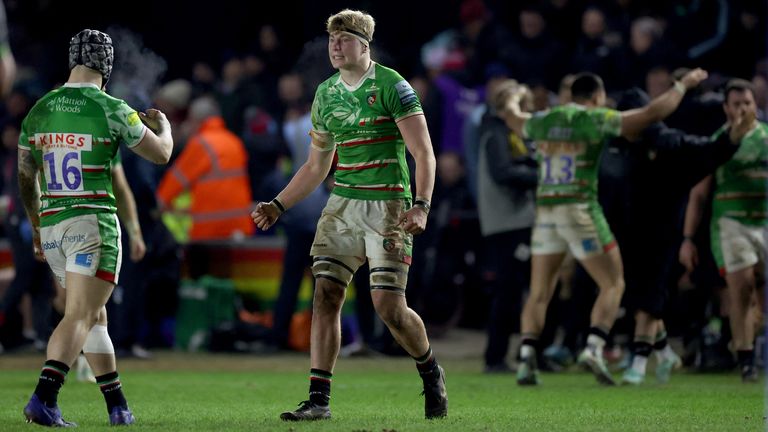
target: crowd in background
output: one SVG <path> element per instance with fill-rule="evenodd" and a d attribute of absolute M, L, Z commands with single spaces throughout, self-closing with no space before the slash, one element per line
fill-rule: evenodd
<path fill-rule="evenodd" d="M 527 281 L 523 275 L 530 252 L 513 238 L 488 243 L 484 238 L 496 233 L 483 228 L 482 215 L 509 216 L 506 209 L 479 208 L 481 182 L 504 183 L 524 196 L 537 180 L 488 162 L 490 149 L 479 149 L 485 114 L 492 109 L 493 86 L 503 79 L 515 79 L 531 88 L 530 110 L 542 110 L 567 101 L 568 75 L 586 70 L 602 76 L 610 98 L 618 101 L 625 91 L 638 86 L 652 98 L 669 88 L 678 67 L 708 68 L 711 76 L 666 123 L 697 135 L 710 135 L 724 123 L 721 88 L 726 79 L 737 77 L 752 81 L 762 122 L 767 108 L 766 13 L 764 2 L 679 0 L 659 1 L 604 0 L 600 1 L 546 0 L 511 6 L 503 2 L 468 0 L 445 3 L 453 17 L 413 52 L 391 43 L 397 23 L 371 9 L 380 26 L 373 43 L 373 59 L 402 71 L 421 98 L 438 162 L 436 188 L 426 233 L 416 238 L 407 298 L 436 335 L 456 325 L 483 329 L 491 316 L 510 310 L 516 321 Z M 120 38 L 116 38 L 116 72 L 106 89 L 138 110 L 155 107 L 165 112 L 172 124 L 176 146 L 168 172 L 122 151 L 124 168 L 136 199 L 149 254 L 141 263 L 124 262 L 123 279 L 112 301 L 115 346 L 128 355 L 145 355 L 138 346 L 167 346 L 170 340 L 161 336 L 175 305 L 182 251 L 179 241 L 221 239 L 235 242 L 251 236 L 278 235 L 287 237 L 286 266 L 281 287 L 283 313 L 269 343 L 280 349 L 285 345 L 286 308 L 290 311 L 305 267 L 316 221 L 329 193 L 323 189 L 286 214 L 281 226 L 265 234 L 241 227 L 207 238 L 173 231 L 179 219 L 161 217 L 162 210 L 173 214 L 173 203 L 157 194 L 181 166 L 182 155 L 200 132 L 201 123 L 216 116 L 233 136 L 231 145 L 240 149 L 244 184 L 218 189 L 220 194 L 248 193 L 247 202 L 271 199 L 308 155 L 309 106 L 316 86 L 331 74 L 325 40 L 315 41 L 298 50 L 287 36 L 295 29 L 263 23 L 248 42 L 220 48 L 227 55 L 194 57 L 197 51 L 179 53 L 191 67 L 161 77 L 156 87 L 148 88 L 121 58 Z M 720 293 L 723 282 L 703 258 L 698 269 L 689 273 L 674 258 L 670 259 L 668 322 L 670 334 L 684 338 L 688 363 L 704 368 L 729 367 L 727 315 L 721 311 Z M 1 165 L 0 192 L 12 193 L 10 172 L 21 121 L 36 99 L 67 77 L 61 67 L 41 67 L 56 62 L 34 49 L 20 55 L 18 82 L 0 110 Z M 594 292 L 576 267 L 563 276 L 548 318 L 551 366 L 577 351 L 588 326 L 585 308 Z M 608 204 L 620 202 L 630 152 L 610 146 L 602 161 L 601 200 L 619 243 L 627 229 Z M 365 290 L 359 290 L 361 328 L 367 343 L 385 352 L 395 352 L 391 339 L 375 333 L 372 310 L 365 311 Z M 12 18 L 28 13 L 29 5 L 7 1 L 12 48 L 18 52 L 35 38 Z M 16 277 L 36 279 L 27 283 L 36 302 L 44 304 L 55 296 L 54 287 L 43 271 L 23 270 Z M 12 335 L 11 323 L 19 298 L 2 300 L 0 342 L 8 346 L 24 342 Z M 501 259 L 522 263 L 518 280 L 497 280 Z M 4 213 L 0 236 L 11 237 L 24 212 Z M 43 346 L 52 327 L 38 317 L 33 331 L 26 334 Z M 630 316 L 614 329 L 618 336 L 633 333 Z M 503 310 L 496 309 L 494 290 L 506 292 Z M 141 72 L 152 65 L 152 54 L 142 53 Z M 701 238 L 699 251 L 709 250 L 707 239 Z M 513 158 L 524 157 L 526 147 L 522 144 Z M 146 36 L 143 43 L 151 50 L 155 42 Z M 197 158 L 214 157 L 200 149 Z M 52 313 L 40 305 L 35 314 Z M 66 40 L 45 41 L 63 47 Z M 320 30 L 323 17 L 315 17 Z M 516 217 L 525 219 L 523 208 Z"/>

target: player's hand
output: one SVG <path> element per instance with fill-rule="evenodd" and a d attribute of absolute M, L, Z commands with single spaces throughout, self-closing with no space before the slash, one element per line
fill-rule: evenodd
<path fill-rule="evenodd" d="M 683 76 L 680 81 L 685 86 L 687 90 L 689 90 L 697 86 L 708 77 L 708 73 L 703 69 L 697 68 L 690 71 Z"/>
<path fill-rule="evenodd" d="M 739 144 L 743 138 L 753 127 L 756 120 L 756 114 L 754 110 L 743 108 L 738 116 L 732 124 L 730 129 L 729 136 L 730 139 L 733 144 Z"/>
<path fill-rule="evenodd" d="M 698 264 L 699 261 L 697 248 L 694 242 L 689 239 L 685 239 L 682 244 L 679 253 L 679 261 L 685 268 L 688 273 L 692 272 Z"/>
<path fill-rule="evenodd" d="M 271 203 L 259 202 L 256 206 L 255 210 L 251 213 L 251 216 L 255 225 L 260 229 L 264 231 L 268 230 L 278 219 L 281 213 L 275 204 Z"/>
<path fill-rule="evenodd" d="M 142 260 L 146 253 L 146 246 L 144 241 L 141 235 L 129 236 L 130 240 L 130 258 L 133 262 L 137 262 Z"/>
<path fill-rule="evenodd" d="M 402 226 L 405 232 L 415 235 L 423 233 L 427 223 L 427 212 L 422 207 L 414 206 L 404 213 L 401 217 L 398 226 Z"/>
<path fill-rule="evenodd" d="M 140 118 L 148 127 L 154 131 L 156 131 L 160 128 L 162 123 L 168 123 L 167 117 L 160 111 L 156 109 L 148 109 L 146 113 L 142 112 L 139 113 Z"/>
<path fill-rule="evenodd" d="M 45 262 L 46 260 L 42 246 L 41 239 L 40 231 L 40 227 L 33 227 L 32 231 L 32 235 L 34 256 L 36 260 L 41 262 Z"/>

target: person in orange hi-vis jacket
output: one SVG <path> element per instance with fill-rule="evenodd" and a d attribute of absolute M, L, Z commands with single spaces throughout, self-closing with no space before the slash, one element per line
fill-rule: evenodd
<path fill-rule="evenodd" d="M 242 235 L 252 235 L 254 227 L 249 215 L 251 204 L 251 191 L 247 170 L 247 152 L 241 139 L 227 129 L 218 105 L 215 100 L 209 97 L 201 97 L 190 104 L 189 119 L 195 131 L 191 136 L 182 152 L 162 179 L 157 192 L 159 204 L 165 209 L 172 208 L 171 202 L 186 189 L 191 193 L 191 204 L 189 212 L 193 222 L 189 237 L 189 241 L 224 239 Z"/>

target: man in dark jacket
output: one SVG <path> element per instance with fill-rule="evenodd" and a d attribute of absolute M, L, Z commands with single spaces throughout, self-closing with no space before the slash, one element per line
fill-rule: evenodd
<path fill-rule="evenodd" d="M 628 228 L 623 244 L 626 285 L 625 302 L 635 314 L 635 329 L 632 347 L 633 361 L 622 377 L 623 383 L 638 384 L 643 383 L 647 359 L 651 352 L 656 350 L 658 363 L 656 371 L 657 380 L 668 382 L 672 369 L 680 365 L 680 358 L 667 344 L 665 327 L 662 320 L 667 292 L 667 281 L 675 263 L 681 239 L 682 217 L 689 191 L 698 181 L 711 173 L 721 164 L 729 160 L 739 147 L 732 142 L 740 142 L 736 138 L 747 131 L 737 125 L 730 135 L 725 134 L 717 140 L 695 135 L 689 135 L 680 130 L 668 128 L 664 123 L 657 123 L 649 128 L 631 144 L 619 137 L 612 145 L 627 147 L 629 161 L 626 175 L 628 208 L 625 224 Z M 631 89 L 623 94 L 618 108 L 624 110 L 648 104 L 649 98 L 641 89 Z"/>

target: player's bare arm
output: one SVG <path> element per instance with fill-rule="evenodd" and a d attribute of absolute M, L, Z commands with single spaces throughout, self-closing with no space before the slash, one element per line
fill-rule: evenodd
<path fill-rule="evenodd" d="M 520 137 L 524 136 L 523 131 L 525 123 L 531 117 L 530 113 L 523 111 L 520 105 L 522 99 L 525 95 L 525 88 L 521 86 L 517 92 L 510 93 L 506 105 L 506 109 L 502 110 L 499 115 L 505 122 L 509 128 L 515 132 Z"/>
<path fill-rule="evenodd" d="M 33 228 L 33 234 L 34 252 L 36 259 L 43 261 L 44 257 L 40 239 L 40 221 L 39 217 L 40 199 L 40 194 L 38 188 L 37 179 L 38 169 L 37 164 L 31 152 L 20 148 L 18 151 L 18 180 L 20 197 L 29 220 Z"/>
<path fill-rule="evenodd" d="M 432 195 L 434 187 L 436 162 L 424 115 L 414 115 L 401 120 L 397 124 L 408 150 L 416 162 L 415 179 L 416 189 L 415 193 L 414 206 L 401 216 L 401 223 L 405 231 L 412 234 L 419 234 L 425 230 Z"/>
<path fill-rule="evenodd" d="M 710 175 L 700 181 L 691 191 L 689 195 L 689 201 L 686 210 L 684 224 L 683 235 L 684 239 L 679 252 L 679 261 L 690 273 L 698 264 L 698 251 L 693 239 L 700 225 L 705 204 L 708 196 L 713 185 L 713 177 Z"/>
<path fill-rule="evenodd" d="M 259 229 L 267 230 L 275 223 L 281 214 L 306 197 L 324 181 L 330 171 L 335 151 L 331 150 L 325 151 L 317 150 L 323 147 L 320 143 L 316 143 L 314 138 L 308 159 L 296 173 L 287 186 L 270 202 L 258 202 L 255 209 L 251 214 L 252 219 Z"/>
<path fill-rule="evenodd" d="M 125 227 L 129 237 L 130 247 L 130 257 L 132 261 L 137 262 L 143 258 L 146 252 L 146 247 L 139 222 L 135 199 L 127 181 L 124 170 L 121 164 L 117 164 L 112 169 L 112 176 L 113 192 L 115 196 L 118 216 L 122 223 Z"/>
<path fill-rule="evenodd" d="M 155 109 L 148 109 L 146 113 L 139 113 L 140 118 L 149 128 L 140 142 L 131 149 L 142 157 L 156 164 L 166 164 L 170 159 L 173 149 L 173 141 L 171 133 L 171 126 L 164 113 Z"/>
<path fill-rule="evenodd" d="M 637 135 L 645 128 L 653 123 L 664 119 L 677 109 L 685 94 L 689 90 L 699 85 L 699 83 L 706 79 L 708 75 L 706 71 L 700 68 L 689 71 L 680 81 L 675 82 L 674 86 L 657 97 L 644 107 L 630 110 L 622 112 L 622 122 L 621 135 L 625 137 L 632 137 Z"/>

